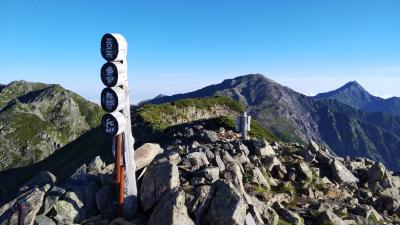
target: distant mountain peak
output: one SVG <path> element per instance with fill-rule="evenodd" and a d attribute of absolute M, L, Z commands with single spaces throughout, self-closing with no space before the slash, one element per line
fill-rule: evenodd
<path fill-rule="evenodd" d="M 228 79 L 230 80 L 245 81 L 256 80 L 260 80 L 270 82 L 277 83 L 271 79 L 268 78 L 263 75 L 258 73 L 253 73 L 255 74 L 249 74 L 236 77 L 232 79 Z"/>
<path fill-rule="evenodd" d="M 362 89 L 360 90 L 366 91 L 358 82 L 354 80 L 355 81 L 351 81 L 347 83 L 340 88 L 338 89 L 337 90 L 349 88 L 355 88 Z"/>
<path fill-rule="evenodd" d="M 348 105 L 352 106 L 353 108 L 360 109 L 371 102 L 375 100 L 376 97 L 372 95 L 366 90 L 356 81 L 350 81 L 341 87 L 332 91 L 327 92 L 318 94 L 319 95 L 314 96 L 314 99 L 318 100 L 323 99 L 335 99 L 339 101 Z"/>

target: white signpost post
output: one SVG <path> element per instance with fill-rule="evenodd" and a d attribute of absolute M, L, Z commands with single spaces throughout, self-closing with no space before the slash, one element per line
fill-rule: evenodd
<path fill-rule="evenodd" d="M 137 208 L 137 188 L 135 172 L 136 168 L 134 160 L 134 139 L 132 135 L 131 124 L 129 94 L 127 71 L 127 43 L 125 39 L 121 34 L 111 33 L 106 33 L 101 40 L 101 53 L 103 57 L 107 62 L 101 67 L 101 79 L 105 87 L 101 93 L 101 106 L 107 112 L 102 119 L 102 125 L 106 133 L 115 137 L 113 140 L 113 151 L 116 159 L 115 164 L 116 181 L 119 191 L 118 201 L 119 207 L 119 216 L 123 216 L 129 220 L 135 216 Z"/>
<path fill-rule="evenodd" d="M 250 131 L 251 117 L 252 116 L 248 116 L 246 111 L 244 111 L 241 116 L 238 116 L 236 120 L 236 130 L 237 132 L 241 132 L 241 136 L 242 140 L 248 140 L 248 131 Z"/>

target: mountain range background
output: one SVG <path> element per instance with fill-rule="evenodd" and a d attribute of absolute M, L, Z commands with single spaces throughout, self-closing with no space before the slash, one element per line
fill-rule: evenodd
<path fill-rule="evenodd" d="M 141 108 L 151 109 L 151 105 L 171 103 L 176 116 L 168 118 L 176 123 L 194 120 L 207 116 L 234 115 L 225 106 L 233 106 L 225 101 L 214 101 L 218 106 L 211 106 L 197 114 L 193 111 L 192 102 L 186 103 L 191 107 L 181 110 L 173 102 L 182 99 L 202 98 L 220 96 L 240 102 L 250 114 L 267 131 L 262 131 L 285 142 L 308 143 L 309 140 L 314 140 L 329 147 L 330 151 L 338 156 L 365 157 L 382 162 L 389 169 L 400 172 L 400 99 L 396 97 L 387 99 L 383 99 L 372 95 L 355 81 L 350 82 L 338 89 L 311 97 L 297 92 L 259 74 L 250 74 L 226 80 L 218 84 L 208 86 L 192 92 L 167 96 L 162 95 L 140 103 L 132 108 L 133 121 L 144 124 Z M 4 193 L 17 187 L 20 183 L 42 170 L 50 171 L 59 177 L 67 177 L 76 167 L 98 155 L 105 159 L 110 158 L 110 139 L 104 135 L 98 125 L 103 112 L 99 106 L 58 85 L 16 81 L 0 87 L 0 177 L 7 181 L 0 184 L 0 191 Z M 155 129 L 141 126 L 134 126 L 133 130 L 138 143 L 144 134 L 154 134 Z M 154 114 L 147 119 L 154 120 Z M 180 121 L 179 117 L 186 117 Z"/>
<path fill-rule="evenodd" d="M 350 82 L 338 89 L 330 92 L 318 94 L 314 97 L 306 96 L 279 84 L 259 74 L 251 74 L 225 80 L 219 84 L 213 85 L 188 93 L 169 96 L 160 96 L 144 103 L 158 104 L 185 98 L 200 98 L 210 96 L 225 96 L 239 101 L 244 104 L 251 115 L 274 134 L 283 140 L 306 142 L 311 139 L 327 144 L 333 152 L 341 156 L 354 156 L 367 157 L 382 162 L 389 168 L 400 171 L 400 154 L 398 150 L 400 146 L 400 120 L 398 116 L 400 111 L 399 104 L 400 98 L 395 97 L 388 99 L 383 99 L 370 94 L 356 82 Z"/>

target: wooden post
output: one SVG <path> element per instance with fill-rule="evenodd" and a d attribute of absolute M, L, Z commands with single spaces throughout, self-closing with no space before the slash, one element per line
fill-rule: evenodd
<path fill-rule="evenodd" d="M 119 134 L 115 137 L 116 148 L 115 155 L 115 172 L 116 178 L 115 176 L 117 187 L 120 183 L 121 177 L 121 172 L 120 168 L 121 166 L 122 148 L 122 136 L 123 135 Z"/>
<path fill-rule="evenodd" d="M 119 192 L 118 201 L 118 216 L 121 217 L 123 216 L 124 212 L 124 191 L 125 179 L 125 175 L 124 170 L 125 172 L 124 166 L 121 166 L 120 169 L 120 179 L 119 184 L 120 182 L 119 189 L 118 194 Z"/>

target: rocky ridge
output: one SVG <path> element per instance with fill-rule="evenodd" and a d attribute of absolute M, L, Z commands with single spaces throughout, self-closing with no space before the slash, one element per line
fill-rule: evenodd
<path fill-rule="evenodd" d="M 48 172 L 41 172 L 20 188 L 20 196 L 0 207 L 0 224 L 14 224 L 21 220 L 25 224 L 148 224 L 153 225 L 180 224 L 225 224 L 249 225 L 260 224 L 400 224 L 400 177 L 396 176 L 380 163 L 364 158 L 343 158 L 332 155 L 326 148 L 312 141 L 307 145 L 292 143 L 270 142 L 260 139 L 240 141 L 239 134 L 221 127 L 209 130 L 204 121 L 180 126 L 168 131 L 169 140 L 158 145 L 148 143 L 136 150 L 135 157 L 138 164 L 139 184 L 139 211 L 136 219 L 130 222 L 115 216 L 115 188 L 113 170 L 113 164 L 106 164 L 98 157 L 91 163 L 83 165 L 66 182 L 56 183 L 56 178 Z"/>
<path fill-rule="evenodd" d="M 275 136 L 285 141 L 292 142 L 307 143 L 311 139 L 328 147 L 339 156 L 366 157 L 383 163 L 388 168 L 395 171 L 400 171 L 400 154 L 398 150 L 400 143 L 400 117 L 385 112 L 374 110 L 370 112 L 357 109 L 336 99 L 325 99 L 317 100 L 312 97 L 306 96 L 280 84 L 259 74 L 250 74 L 226 80 L 218 84 L 208 86 L 192 92 L 168 96 L 162 96 L 148 101 L 145 103 L 159 104 L 174 101 L 181 99 L 202 98 L 210 96 L 223 96 L 240 101 L 247 109 L 250 115 L 259 122 Z M 345 99 L 357 101 L 369 93 L 358 86 L 357 90 L 362 89 L 362 91 L 350 91 L 349 93 L 355 92 L 360 95 L 352 94 Z"/>
<path fill-rule="evenodd" d="M 101 108 L 97 105 L 86 100 L 80 96 L 70 91 L 63 88 L 59 85 L 54 85 L 21 81 L 16 81 L 4 86 L 0 87 L 0 141 L 0 171 L 12 168 L 31 165 L 40 161 L 49 156 L 58 149 L 74 140 L 87 131 L 98 126 L 102 113 Z"/>

